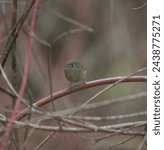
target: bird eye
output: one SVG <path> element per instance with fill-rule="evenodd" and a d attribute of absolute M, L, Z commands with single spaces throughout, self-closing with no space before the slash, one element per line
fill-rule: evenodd
<path fill-rule="evenodd" d="M 73 64 L 71 64 L 71 67 L 75 67 L 75 65 Z"/>

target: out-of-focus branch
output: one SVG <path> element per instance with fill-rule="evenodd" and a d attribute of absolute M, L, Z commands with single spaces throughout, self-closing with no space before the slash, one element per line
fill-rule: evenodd
<path fill-rule="evenodd" d="M 41 8 L 41 10 L 43 10 L 53 15 L 54 15 L 59 18 L 74 25 L 83 29 L 89 32 L 93 33 L 94 31 L 95 30 L 90 27 L 86 25 L 81 23 L 81 22 L 75 20 L 60 13 L 54 10 L 55 9 L 48 8 L 44 6 L 43 6 L 39 8 Z"/>
<path fill-rule="evenodd" d="M 0 58 L 0 62 L 2 66 L 3 68 L 4 66 L 6 61 L 10 52 L 11 52 L 13 46 L 19 34 L 20 30 L 21 30 L 24 23 L 29 13 L 32 8 L 32 7 L 34 4 L 35 0 L 32 0 L 28 7 L 25 9 L 23 14 L 14 26 L 11 31 L 5 44 L 5 46 L 3 50 L 2 49 L 2 53 Z"/>
<path fill-rule="evenodd" d="M 142 111 L 144 112 L 140 112 L 128 114 L 119 115 L 113 116 L 98 116 L 100 117 L 96 116 L 95 117 L 93 116 L 70 116 L 72 117 L 68 116 L 68 118 L 66 115 L 66 118 L 78 120 L 93 121 L 103 121 L 112 120 L 125 119 L 135 117 L 143 116 L 147 114 L 146 111 Z"/>
<path fill-rule="evenodd" d="M 57 126 L 55 126 L 41 125 L 28 122 L 14 121 L 15 125 L 14 128 L 16 128 L 29 127 L 37 130 L 48 131 L 65 132 L 75 132 L 73 133 L 80 132 L 99 132 L 112 133 L 116 134 L 131 135 L 145 135 L 145 132 L 143 131 L 137 131 L 132 129 L 143 126 L 146 124 L 146 121 L 140 121 L 132 122 L 117 124 L 103 126 L 99 126 L 91 124 L 87 124 L 77 121 L 67 120 L 60 118 L 63 121 L 76 127 L 67 127 L 61 126 L 63 127 Z M 4 117 L 6 116 L 1 116 L 0 114 L 0 121 L 2 122 L 6 122 L 7 120 L 8 119 Z M 1 133 L 5 131 L 5 128 L 1 128 L 0 130 L 0 134 Z"/>
<path fill-rule="evenodd" d="M 89 99 L 82 104 L 77 111 L 74 112 L 70 115 L 73 116 L 75 114 L 88 104 L 95 100 L 96 98 L 104 93 L 118 84 L 124 81 L 128 78 L 133 76 L 137 74 L 147 70 L 146 66 L 145 68 L 140 69 L 135 72 L 132 73 L 126 76 L 121 78 L 118 80 L 114 82 L 110 85 L 105 88 L 99 92 L 97 93 Z"/>
<path fill-rule="evenodd" d="M 147 2 L 145 2 L 145 3 L 138 7 L 132 8 L 133 10 L 137 10 L 141 9 L 147 5 Z"/>
<path fill-rule="evenodd" d="M 131 101 L 135 100 L 136 101 L 137 99 L 144 98 L 147 96 L 146 93 L 147 92 L 142 92 L 140 93 L 139 93 L 127 96 L 120 97 L 118 98 L 110 99 L 110 102 L 109 100 L 105 100 L 91 103 L 82 108 L 80 111 L 85 111 L 98 108 L 101 107 L 114 104 L 119 103 L 128 102 L 126 101 Z M 54 117 L 56 113 L 59 114 L 65 115 L 67 114 L 71 114 L 73 112 L 78 110 L 78 108 L 76 107 L 72 108 L 71 108 L 56 112 L 52 113 L 52 116 L 54 113 Z"/>
<path fill-rule="evenodd" d="M 13 98 L 16 98 L 16 95 L 11 92 L 11 91 L 6 88 L 0 87 L 0 91 L 4 92 L 5 93 Z"/>

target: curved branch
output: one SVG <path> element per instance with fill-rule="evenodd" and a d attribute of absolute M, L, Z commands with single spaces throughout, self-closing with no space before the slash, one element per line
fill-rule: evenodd
<path fill-rule="evenodd" d="M 54 93 L 53 94 L 43 98 L 34 103 L 33 106 L 40 107 L 41 107 L 49 103 L 62 97 L 73 93 L 81 90 L 87 89 L 93 87 L 99 86 L 107 84 L 112 84 L 120 80 L 122 80 L 121 83 L 122 82 L 145 82 L 147 81 L 147 77 L 145 76 L 132 76 L 130 77 L 126 77 L 128 78 L 122 77 L 117 77 L 101 79 L 87 82 L 84 83 L 86 84 L 82 84 L 82 85 L 69 88 L 64 89 Z M 20 120 L 25 117 L 28 113 L 28 112 L 30 109 L 31 108 L 27 108 L 23 110 L 21 114 L 18 114 L 16 118 L 18 118 L 15 120 Z M 123 80 L 121 79 L 125 79 Z"/>

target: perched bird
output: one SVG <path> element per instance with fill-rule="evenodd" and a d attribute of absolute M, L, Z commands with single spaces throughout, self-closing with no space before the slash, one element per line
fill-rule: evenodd
<path fill-rule="evenodd" d="M 85 81 L 84 81 L 87 69 L 86 68 L 82 63 L 76 60 L 71 60 L 69 61 L 65 64 L 64 69 L 65 76 L 68 81 L 70 81 L 70 85 L 71 87 L 74 86 L 82 84 L 80 83 L 85 83 Z"/>

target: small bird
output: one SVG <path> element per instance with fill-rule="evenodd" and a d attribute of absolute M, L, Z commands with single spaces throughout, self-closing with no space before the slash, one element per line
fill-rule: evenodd
<path fill-rule="evenodd" d="M 85 83 L 85 81 L 84 81 L 87 69 L 86 69 L 85 65 L 84 65 L 80 62 L 76 60 L 71 60 L 69 61 L 68 61 L 64 67 L 64 71 L 66 79 L 69 81 L 70 81 L 70 85 L 71 87 L 74 86 L 82 84 L 80 83 Z"/>

